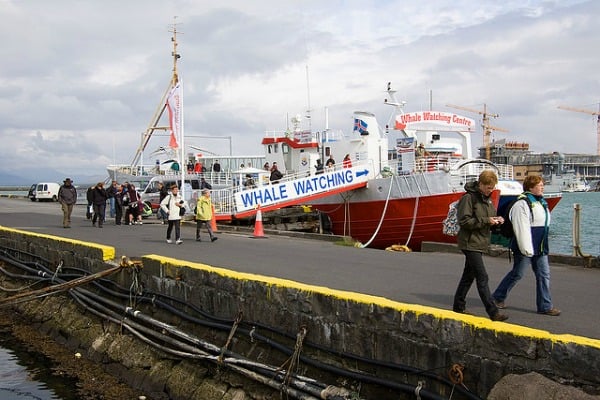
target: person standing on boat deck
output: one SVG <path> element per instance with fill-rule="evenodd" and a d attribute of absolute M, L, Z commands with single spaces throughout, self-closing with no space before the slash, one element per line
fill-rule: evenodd
<path fill-rule="evenodd" d="M 220 180 L 221 166 L 219 162 L 219 160 L 215 160 L 214 164 L 213 165 L 213 172 L 215 173 L 216 177 L 216 181 L 218 184 Z"/>
<path fill-rule="evenodd" d="M 216 241 L 218 238 L 214 235 L 211 224 L 211 221 L 213 217 L 213 208 L 209 190 L 204 188 L 201 192 L 201 196 L 198 198 L 196 206 L 196 241 L 201 241 L 200 231 L 203 224 L 205 224 L 211 241 L 212 242 Z"/>
<path fill-rule="evenodd" d="M 466 296 L 474 280 L 476 281 L 477 289 L 481 299 L 491 320 L 496 321 L 504 321 L 509 317 L 504 314 L 500 313 L 491 295 L 488 283 L 488 275 L 483 260 L 483 253 L 488 251 L 491 237 L 491 226 L 500 224 L 504 222 L 502 217 L 497 217 L 495 208 L 491 200 L 490 196 L 498 181 L 496 174 L 491 170 L 484 170 L 479 176 L 478 181 L 465 184 L 466 193 L 462 196 L 457 206 L 457 216 L 460 227 L 458 234 L 458 247 L 465 254 L 465 263 L 463 272 L 454 296 L 453 311 L 460 313 L 466 313 Z"/>
<path fill-rule="evenodd" d="M 200 189 L 207 189 L 212 190 L 212 186 L 204 179 L 206 178 L 201 178 L 200 187 Z"/>
<path fill-rule="evenodd" d="M 109 208 L 110 218 L 114 218 L 116 214 L 116 208 L 115 204 L 116 202 L 115 197 L 117 190 L 118 184 L 116 180 L 112 180 L 111 185 L 106 191 L 108 196 L 109 202 Z"/>
<path fill-rule="evenodd" d="M 104 188 L 104 184 L 100 181 L 94 188 L 92 192 L 93 215 L 92 220 L 92 225 L 96 227 L 96 221 L 98 221 L 98 227 L 102 229 L 105 218 L 106 203 L 108 198 L 107 192 Z"/>
<path fill-rule="evenodd" d="M 417 172 L 423 172 L 425 169 L 425 159 L 426 153 L 425 148 L 423 143 L 421 143 L 416 147 L 415 152 L 416 159 L 417 165 Z"/>
<path fill-rule="evenodd" d="M 60 186 L 58 194 L 58 200 L 61 205 L 62 210 L 63 214 L 63 228 L 71 228 L 71 216 L 73 208 L 77 201 L 77 193 L 76 189 L 72 184 L 71 178 L 67 178 L 63 181 L 63 185 Z"/>
<path fill-rule="evenodd" d="M 538 313 L 553 316 L 559 316 L 561 311 L 553 307 L 550 291 L 550 269 L 548 259 L 549 250 L 548 235 L 550 220 L 550 214 L 547 203 L 544 197 L 544 185 L 543 178 L 538 175 L 528 175 L 523 182 L 524 192 L 513 205 L 509 213 L 513 226 L 514 236 L 511 240 L 510 247 L 513 253 L 513 267 L 502 280 L 493 294 L 494 299 L 498 308 L 505 309 L 505 301 L 510 291 L 522 277 L 527 266 L 531 266 L 536 279 L 536 305 Z M 531 210 L 527 203 L 528 199 L 531 203 Z"/>
<path fill-rule="evenodd" d="M 278 184 L 279 180 L 283 178 L 283 174 L 278 170 L 277 162 L 273 162 L 273 164 L 271 168 L 270 180 L 271 184 Z"/>
<path fill-rule="evenodd" d="M 342 162 L 343 168 L 352 168 L 352 162 L 349 154 L 346 154 Z"/>
<path fill-rule="evenodd" d="M 332 154 L 331 153 L 325 165 L 328 170 L 333 170 L 335 167 L 335 161 L 333 158 Z"/>
<path fill-rule="evenodd" d="M 317 159 L 315 167 L 315 175 L 322 174 L 324 173 L 324 167 L 320 159 Z"/>
<path fill-rule="evenodd" d="M 251 174 L 246 174 L 245 176 L 245 180 L 243 184 L 243 185 L 245 188 L 246 189 L 252 189 L 256 188 L 256 185 L 254 179 L 253 179 Z"/>
<path fill-rule="evenodd" d="M 178 186 L 174 184 L 171 187 L 171 193 L 161 202 L 160 206 L 168 214 L 168 225 L 166 233 L 166 239 L 167 243 L 172 243 L 171 236 L 174 227 L 175 229 L 175 243 L 179 244 L 183 243 L 181 239 L 180 231 L 180 224 L 181 220 L 180 211 L 181 207 L 185 207 L 185 203 L 178 190 Z"/>
<path fill-rule="evenodd" d="M 270 169 L 270 167 L 269 162 L 265 162 L 264 166 L 263 164 L 263 168 L 265 171 L 269 171 Z"/>

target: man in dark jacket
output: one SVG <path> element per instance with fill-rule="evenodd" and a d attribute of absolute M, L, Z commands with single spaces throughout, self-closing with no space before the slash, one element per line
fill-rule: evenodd
<path fill-rule="evenodd" d="M 58 196 L 58 200 L 61 205 L 63 213 L 63 228 L 71 228 L 71 216 L 73 208 L 77 201 L 77 192 L 70 178 L 66 178 L 63 183 L 59 189 Z"/>
<path fill-rule="evenodd" d="M 107 193 L 103 186 L 104 184 L 100 181 L 94 188 L 92 192 L 92 198 L 93 212 L 92 222 L 93 226 L 96 226 L 96 221 L 98 221 L 98 227 L 102 229 L 105 218 L 106 203 L 108 198 Z"/>
<path fill-rule="evenodd" d="M 458 235 L 458 246 L 465 255 L 465 263 L 464 270 L 454 297 L 453 310 L 459 313 L 466 313 L 466 296 L 474 280 L 476 281 L 477 290 L 489 316 L 494 321 L 504 321 L 509 317 L 500 313 L 491 295 L 488 280 L 488 275 L 483 260 L 483 253 L 488 251 L 491 234 L 491 226 L 502 224 L 504 218 L 496 216 L 496 210 L 491 200 L 490 196 L 498 181 L 495 173 L 491 170 L 484 170 L 479 176 L 478 181 L 465 184 L 466 193 L 458 203 L 458 221 L 460 228 Z"/>

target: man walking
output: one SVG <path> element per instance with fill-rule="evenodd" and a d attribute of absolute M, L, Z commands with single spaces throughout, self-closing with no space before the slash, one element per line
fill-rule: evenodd
<path fill-rule="evenodd" d="M 76 203 L 77 199 L 77 192 L 70 178 L 66 178 L 63 183 L 59 189 L 58 196 L 58 200 L 61 205 L 63 213 L 63 228 L 71 228 L 71 216 L 73 207 Z"/>

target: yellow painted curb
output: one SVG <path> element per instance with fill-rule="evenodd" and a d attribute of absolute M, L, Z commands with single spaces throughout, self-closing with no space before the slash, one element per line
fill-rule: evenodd
<path fill-rule="evenodd" d="M 3 226 L 0 226 L 0 230 L 8 232 L 11 232 L 29 236 L 44 238 L 56 241 L 64 242 L 99 249 L 102 253 L 103 257 L 103 261 L 107 261 L 112 260 L 115 258 L 116 251 L 114 247 L 88 242 L 56 236 L 15 229 Z"/>
<path fill-rule="evenodd" d="M 503 334 L 507 334 L 531 340 L 547 340 L 553 343 L 576 344 L 600 349 L 600 340 L 569 334 L 553 334 L 547 331 L 504 322 L 494 322 L 487 318 L 456 313 L 450 310 L 446 310 L 433 307 L 399 302 L 376 296 L 305 284 L 290 280 L 249 273 L 238 272 L 224 268 L 211 266 L 206 264 L 196 263 L 153 254 L 143 257 L 157 260 L 163 265 L 170 265 L 202 270 L 220 275 L 224 277 L 240 280 L 245 280 L 262 282 L 268 285 L 290 288 L 312 293 L 316 293 L 337 298 L 343 300 L 389 308 L 402 312 L 410 312 L 416 314 L 417 318 L 421 315 L 427 314 L 439 319 L 456 320 L 471 328 L 488 330 Z"/>

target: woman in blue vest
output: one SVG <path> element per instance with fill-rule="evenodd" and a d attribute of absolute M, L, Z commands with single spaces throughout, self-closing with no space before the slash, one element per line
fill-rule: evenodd
<path fill-rule="evenodd" d="M 536 279 L 536 305 L 538 313 L 551 316 L 559 316 L 561 311 L 553 307 L 550 291 L 550 269 L 548 259 L 549 250 L 548 241 L 548 235 L 550 220 L 550 214 L 547 203 L 543 197 L 544 191 L 544 183 L 541 176 L 531 175 L 525 178 L 523 185 L 524 193 L 519 196 L 519 200 L 515 202 L 510 211 L 509 216 L 513 226 L 514 237 L 511 241 L 511 249 L 514 255 L 513 269 L 507 273 L 493 294 L 497 306 L 501 309 L 505 308 L 505 301 L 510 291 L 522 277 L 527 267 L 531 266 Z"/>

